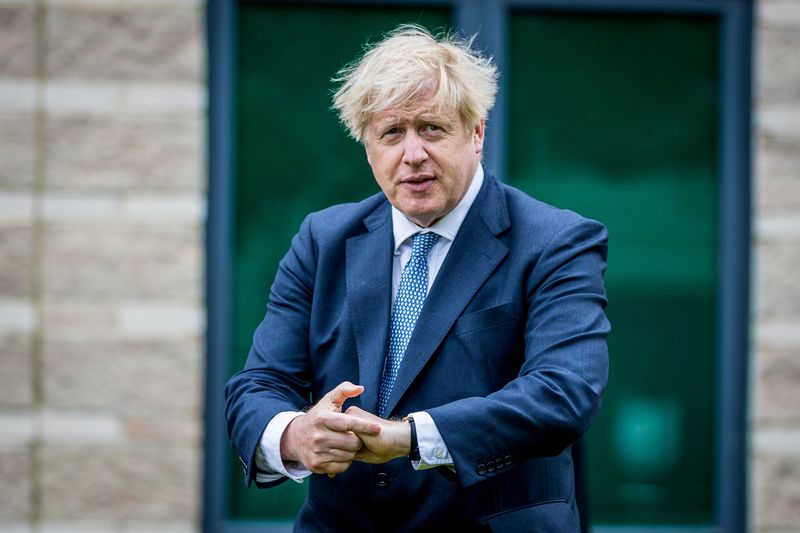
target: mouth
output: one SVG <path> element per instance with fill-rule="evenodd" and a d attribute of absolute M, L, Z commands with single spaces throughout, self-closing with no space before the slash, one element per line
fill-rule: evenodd
<path fill-rule="evenodd" d="M 431 187 L 432 187 L 436 180 L 435 176 L 431 175 L 417 175 L 404 178 L 400 180 L 399 186 L 407 190 L 414 192 L 422 192 L 426 191 Z"/>

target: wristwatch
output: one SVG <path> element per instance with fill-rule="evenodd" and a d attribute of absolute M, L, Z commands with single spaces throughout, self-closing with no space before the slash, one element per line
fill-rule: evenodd
<path fill-rule="evenodd" d="M 409 459 L 413 461 L 420 461 L 420 455 L 415 422 L 412 416 L 407 416 L 406 419 L 410 425 L 410 451 L 408 455 Z"/>

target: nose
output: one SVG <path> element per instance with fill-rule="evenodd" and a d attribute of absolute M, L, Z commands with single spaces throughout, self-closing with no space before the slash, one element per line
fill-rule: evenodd
<path fill-rule="evenodd" d="M 403 163 L 411 165 L 418 165 L 424 162 L 428 157 L 422 140 L 416 132 L 410 131 L 405 134 L 403 141 L 403 146 L 404 150 L 403 155 Z"/>

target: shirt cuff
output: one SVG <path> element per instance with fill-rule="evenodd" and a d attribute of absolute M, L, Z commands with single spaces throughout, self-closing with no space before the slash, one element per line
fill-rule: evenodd
<path fill-rule="evenodd" d="M 440 466 L 453 466 L 453 460 L 445 443 L 432 418 L 428 413 L 423 411 L 412 413 L 409 416 L 413 417 L 416 429 L 420 457 L 420 461 L 412 461 L 412 466 L 417 470 L 423 470 L 433 468 Z"/>
<path fill-rule="evenodd" d="M 289 423 L 298 416 L 302 416 L 305 413 L 287 411 L 279 413 L 271 419 L 263 433 L 255 455 L 255 460 L 257 468 L 256 481 L 264 483 L 287 477 L 298 483 L 302 483 L 304 478 L 312 474 L 302 463 L 291 461 L 285 461 L 281 460 L 280 446 L 281 438 Z"/>

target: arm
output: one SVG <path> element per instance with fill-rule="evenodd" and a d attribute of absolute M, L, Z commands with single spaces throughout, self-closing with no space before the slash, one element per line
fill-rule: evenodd
<path fill-rule="evenodd" d="M 355 459 L 370 464 L 381 464 L 396 458 L 409 456 L 412 443 L 410 425 L 406 419 L 402 421 L 394 421 L 386 420 L 356 407 L 349 407 L 346 413 L 378 424 L 381 429 L 377 435 L 370 435 L 358 434 L 364 446 L 356 454 Z M 433 421 L 427 413 L 423 412 L 413 413 L 415 421 L 418 448 L 420 455 L 419 459 L 411 459 L 414 470 L 423 470 L 440 466 L 452 467 L 452 460 L 442 439 Z"/>
<path fill-rule="evenodd" d="M 255 457 L 267 424 L 281 413 L 303 411 L 310 403 L 311 364 L 309 355 L 308 334 L 316 264 L 315 249 L 311 230 L 312 216 L 308 216 L 293 240 L 291 249 L 282 260 L 271 293 L 267 314 L 254 335 L 253 344 L 244 369 L 230 379 L 226 387 L 228 433 L 245 469 L 245 483 L 249 485 L 256 475 Z M 377 427 L 352 419 L 341 412 L 341 405 L 346 398 L 360 394 L 362 388 L 343 383 L 327 394 L 306 414 L 292 420 L 281 435 L 280 446 L 282 460 L 299 462 L 312 471 L 320 473 L 337 473 L 346 468 L 360 445 L 359 439 L 347 431 L 356 428 L 368 434 L 375 431 Z M 269 482 L 265 486 L 275 485 L 287 479 L 282 477 Z"/>
<path fill-rule="evenodd" d="M 439 455 L 450 455 L 453 464 L 465 487 L 499 473 L 515 462 L 531 458 L 558 454 L 586 430 L 597 412 L 607 378 L 608 359 L 606 342 L 609 326 L 603 311 L 606 301 L 602 277 L 605 268 L 606 231 L 599 223 L 581 220 L 556 234 L 535 260 L 529 279 L 525 280 L 528 313 L 524 331 L 524 358 L 518 375 L 501 389 L 484 397 L 470 397 L 425 410 L 445 444 Z M 383 423 L 381 434 L 376 438 L 361 437 L 365 446 L 356 458 L 366 462 L 385 462 L 408 453 L 407 435 L 401 423 L 382 420 L 358 409 L 347 411 Z"/>
<path fill-rule="evenodd" d="M 506 466 L 525 459 L 558 454 L 586 430 L 596 414 L 607 379 L 608 361 L 606 338 L 610 328 L 603 311 L 606 301 L 603 280 L 607 236 L 604 228 L 596 222 L 581 220 L 557 233 L 543 249 L 525 281 L 528 313 L 524 333 L 524 358 L 517 377 L 498 390 L 484 397 L 469 397 L 427 410 L 446 443 L 463 486 L 469 486 L 504 471 Z M 486 468 L 502 460 L 503 468 Z"/>

